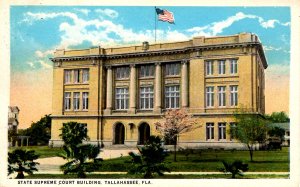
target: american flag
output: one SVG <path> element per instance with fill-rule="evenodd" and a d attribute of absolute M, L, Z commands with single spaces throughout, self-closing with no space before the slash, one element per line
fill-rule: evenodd
<path fill-rule="evenodd" d="M 156 12 L 158 15 L 158 20 L 171 23 L 174 23 L 175 21 L 173 14 L 174 13 L 167 11 L 169 10 L 164 10 L 157 8 L 156 7 Z"/>

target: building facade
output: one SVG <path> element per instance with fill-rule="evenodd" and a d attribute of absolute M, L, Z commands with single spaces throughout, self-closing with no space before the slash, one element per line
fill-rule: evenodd
<path fill-rule="evenodd" d="M 8 109 L 8 131 L 9 131 L 13 134 L 17 134 L 17 131 L 19 123 L 19 113 L 20 111 L 18 107 L 16 106 L 9 106 Z"/>
<path fill-rule="evenodd" d="M 202 127 L 180 136 L 178 142 L 181 147 L 217 147 L 224 148 L 242 146 L 237 142 L 231 139 L 227 129 L 236 124 L 233 114 L 238 109 L 245 107 L 251 112 L 259 115 L 265 113 L 265 97 L 264 93 L 265 85 L 264 69 L 268 67 L 261 42 L 256 35 L 249 33 L 242 33 L 237 35 L 217 37 L 196 37 L 188 41 L 167 43 L 150 44 L 146 42 L 139 46 L 108 48 L 99 47 L 80 50 L 56 50 L 53 59 L 53 104 L 51 138 L 49 144 L 56 146 L 61 146 L 63 142 L 59 136 L 63 123 L 74 121 L 86 124 L 91 143 L 100 144 L 107 147 L 116 145 L 133 146 L 144 143 L 150 135 L 158 135 L 154 123 L 160 120 L 166 109 L 184 108 L 195 117 Z"/>

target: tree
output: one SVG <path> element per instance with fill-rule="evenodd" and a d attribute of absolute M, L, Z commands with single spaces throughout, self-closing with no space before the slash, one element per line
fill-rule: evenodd
<path fill-rule="evenodd" d="M 142 173 L 144 178 L 152 178 L 154 177 L 154 173 L 156 173 L 160 176 L 162 176 L 165 171 L 170 172 L 170 170 L 165 166 L 164 161 L 167 156 L 168 156 L 167 152 L 163 149 L 160 137 L 156 136 L 150 136 L 149 139 L 143 147 L 139 148 L 140 155 L 134 154 L 136 153 L 131 152 L 128 154 L 132 157 L 132 161 L 136 165 L 130 169 L 129 173 L 134 174 L 138 173 Z"/>
<path fill-rule="evenodd" d="M 89 139 L 87 135 L 87 129 L 85 124 L 74 122 L 68 122 L 70 123 L 65 123 L 61 129 L 63 131 L 60 135 L 64 142 L 63 150 L 64 148 L 64 154 L 59 155 L 69 161 L 65 164 L 60 167 L 64 172 L 64 174 L 73 173 L 77 173 L 77 178 L 86 178 L 86 172 L 90 172 L 95 171 L 96 168 L 100 166 L 100 159 L 96 159 L 100 152 L 100 148 L 96 146 L 89 144 L 83 144 L 83 141 Z M 87 163 L 88 159 L 92 159 L 92 162 L 88 162 Z"/>
<path fill-rule="evenodd" d="M 186 133 L 195 130 L 196 128 L 200 128 L 201 126 L 197 124 L 196 120 L 192 119 L 192 116 L 188 114 L 186 110 L 184 109 L 170 109 L 172 110 L 167 110 L 163 118 L 162 122 L 159 122 L 155 123 L 156 127 L 157 130 L 164 136 L 165 140 L 168 139 L 172 141 L 173 141 L 174 149 L 174 161 L 176 161 L 177 140 L 180 134 Z"/>
<path fill-rule="evenodd" d="M 288 116 L 285 112 L 281 111 L 282 112 L 274 112 L 270 115 L 265 115 L 265 118 L 270 121 L 274 123 L 285 123 L 290 121 L 289 117 Z"/>
<path fill-rule="evenodd" d="M 222 171 L 226 173 L 226 172 L 230 172 L 232 174 L 231 178 L 235 178 L 235 177 L 237 174 L 241 176 L 243 176 L 243 172 L 248 171 L 249 167 L 248 169 L 248 164 L 246 164 L 241 161 L 237 161 L 239 160 L 232 162 L 232 163 L 224 161 L 222 161 L 222 162 L 224 166 L 224 168 L 220 170 Z"/>
<path fill-rule="evenodd" d="M 24 177 L 24 172 L 29 174 L 33 174 L 33 171 L 38 171 L 38 169 L 36 167 L 37 164 L 39 164 L 38 162 L 34 162 L 34 160 L 38 159 L 39 155 L 36 155 L 34 150 L 26 151 L 27 150 L 17 149 L 10 153 L 9 151 L 8 156 L 8 175 L 12 174 L 12 173 L 16 172 L 18 173 L 16 177 L 18 179 L 23 179 Z"/>
<path fill-rule="evenodd" d="M 282 140 L 283 140 L 285 133 L 285 129 L 281 128 L 282 127 L 274 126 L 276 127 L 271 127 L 268 132 L 268 135 L 271 137 L 277 137 L 281 139 Z"/>
<path fill-rule="evenodd" d="M 73 173 L 77 173 L 77 177 L 80 178 L 86 178 L 86 172 L 92 172 L 96 170 L 99 165 L 100 167 L 99 159 L 96 159 L 100 151 L 100 149 L 96 146 L 89 144 L 83 145 L 81 144 L 72 150 L 70 149 L 64 149 L 66 154 L 62 155 L 61 155 L 64 159 L 68 159 L 69 161 L 65 164 L 61 166 L 61 168 L 64 172 L 64 174 Z M 88 159 L 92 159 L 92 162 L 87 162 Z"/>
<path fill-rule="evenodd" d="M 256 114 L 252 114 L 243 112 L 235 114 L 235 119 L 236 117 L 237 124 L 235 128 L 229 131 L 232 137 L 238 140 L 246 145 L 249 151 L 250 156 L 250 160 L 253 161 L 253 156 L 254 148 L 255 144 L 264 142 L 266 139 L 267 129 L 267 124 L 266 120 L 265 120 Z"/>
<path fill-rule="evenodd" d="M 28 128 L 21 131 L 19 131 L 19 135 L 30 136 L 30 145 L 47 145 L 51 137 L 50 133 L 51 129 L 51 120 L 50 115 L 45 115 L 45 116 L 40 119 L 40 120 L 36 122 L 32 122 L 31 126 Z"/>
<path fill-rule="evenodd" d="M 74 122 L 67 122 L 69 123 L 64 123 L 62 128 L 60 130 L 63 132 L 58 136 L 62 137 L 62 139 L 64 142 L 64 146 L 73 148 L 80 144 L 82 144 L 83 141 L 87 141 L 89 138 L 87 134 L 87 129 L 85 124 Z"/>

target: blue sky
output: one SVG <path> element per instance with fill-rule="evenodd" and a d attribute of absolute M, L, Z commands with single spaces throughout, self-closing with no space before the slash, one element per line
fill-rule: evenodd
<path fill-rule="evenodd" d="M 104 47 L 119 45 L 140 43 L 145 40 L 150 42 L 154 42 L 154 7 L 147 7 L 143 6 L 135 7 L 120 7 L 116 6 L 108 7 L 91 7 L 87 6 L 75 7 L 71 6 L 65 7 L 59 6 L 11 6 L 11 68 L 12 72 L 21 72 L 31 70 L 51 69 L 51 63 L 48 59 L 56 48 L 77 49 L 100 45 Z M 162 22 L 158 22 L 157 27 L 158 41 L 167 41 L 184 40 L 189 39 L 195 36 L 203 35 L 207 36 L 236 34 L 242 32 L 251 32 L 257 34 L 261 40 L 265 48 L 268 62 L 271 67 L 281 65 L 286 65 L 285 72 L 281 69 L 279 73 L 288 73 L 290 57 L 290 9 L 286 7 L 174 7 L 158 7 L 173 12 L 175 17 L 175 25 Z"/>

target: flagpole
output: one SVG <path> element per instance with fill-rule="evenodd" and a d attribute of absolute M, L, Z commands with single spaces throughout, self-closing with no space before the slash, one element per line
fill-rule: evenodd
<path fill-rule="evenodd" d="M 157 16 L 156 13 L 156 6 L 154 7 L 155 9 L 154 13 L 155 15 L 154 17 L 155 21 L 155 44 L 156 42 L 156 35 L 157 23 L 156 16 Z"/>

